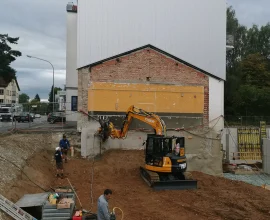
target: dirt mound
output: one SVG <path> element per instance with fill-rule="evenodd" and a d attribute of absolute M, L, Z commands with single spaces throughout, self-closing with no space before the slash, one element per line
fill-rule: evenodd
<path fill-rule="evenodd" d="M 162 191 L 156 192 L 150 189 L 142 179 L 139 174 L 139 166 L 144 164 L 144 151 L 126 151 L 116 150 L 106 152 L 102 157 L 102 159 L 94 162 L 93 189 L 91 194 L 91 186 L 93 161 L 78 159 L 73 159 L 64 164 L 64 168 L 67 176 L 76 189 L 84 208 L 96 212 L 96 202 L 98 198 L 103 192 L 105 188 L 111 188 L 113 191 L 113 197 L 109 203 L 110 209 L 116 206 L 121 208 L 124 212 L 124 219 L 129 220 L 159 220 L 168 219 L 172 220 L 181 219 L 242 219 L 270 219 L 270 191 L 241 182 L 237 182 L 220 177 L 216 177 L 197 172 L 193 172 L 193 176 L 198 180 L 198 185 L 199 189 L 195 190 L 175 191 Z M 69 184 L 66 179 L 55 179 L 55 186 L 65 186 Z M 121 215 L 117 212 L 119 220 Z"/>

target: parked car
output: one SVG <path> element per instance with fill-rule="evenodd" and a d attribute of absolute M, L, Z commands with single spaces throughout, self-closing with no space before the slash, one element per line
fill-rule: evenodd
<path fill-rule="evenodd" d="M 55 112 L 53 113 L 49 113 L 47 117 L 47 121 L 51 123 L 60 122 L 66 122 L 66 117 L 64 112 Z"/>
<path fill-rule="evenodd" d="M 41 118 L 41 115 L 39 114 L 35 114 L 35 118 Z"/>
<path fill-rule="evenodd" d="M 35 119 L 35 114 L 33 113 L 29 113 L 32 118 Z"/>
<path fill-rule="evenodd" d="M 19 115 L 18 116 L 14 116 L 15 120 L 18 122 L 25 122 L 25 121 L 29 122 L 33 122 L 33 118 L 31 117 L 29 113 L 25 112 L 24 112 Z"/>

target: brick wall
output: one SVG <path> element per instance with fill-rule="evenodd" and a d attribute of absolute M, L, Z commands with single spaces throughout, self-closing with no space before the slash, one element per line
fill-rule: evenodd
<path fill-rule="evenodd" d="M 78 71 L 78 110 L 82 110 L 86 112 L 88 111 L 87 105 L 88 95 L 88 89 L 90 81 L 90 76 L 89 69 L 87 68 L 83 68 Z M 82 114 L 78 114 L 77 123 L 77 130 L 80 131 L 88 122 L 88 117 Z"/>
<path fill-rule="evenodd" d="M 86 82 L 82 82 L 89 78 L 92 82 L 118 82 L 141 83 L 151 83 L 174 84 L 186 86 L 204 86 L 204 124 L 207 124 L 209 117 L 209 77 L 204 74 L 169 57 L 150 48 L 148 48 L 120 57 L 117 59 L 110 60 L 92 67 L 79 70 L 78 92 L 79 104 L 79 109 L 82 107 L 87 109 L 87 88 L 80 88 L 83 86 L 87 86 Z M 87 74 L 87 77 L 83 76 Z"/>

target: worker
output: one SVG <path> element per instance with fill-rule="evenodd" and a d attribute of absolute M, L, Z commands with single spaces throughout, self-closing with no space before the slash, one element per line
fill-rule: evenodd
<path fill-rule="evenodd" d="M 174 151 L 174 153 L 177 157 L 180 153 L 180 143 L 177 143 L 175 146 Z"/>
<path fill-rule="evenodd" d="M 66 164 L 67 162 L 67 153 L 70 148 L 70 145 L 68 140 L 67 139 L 65 133 L 63 136 L 63 140 L 62 138 L 59 143 L 59 148 L 60 146 L 63 155 L 63 159 L 64 157 Z"/>
<path fill-rule="evenodd" d="M 110 220 L 110 214 L 108 206 L 108 202 L 111 197 L 112 193 L 112 190 L 108 189 L 107 188 L 104 192 L 104 194 L 99 197 L 98 200 L 98 205 L 97 220 Z"/>
<path fill-rule="evenodd" d="M 59 177 L 60 176 L 60 172 L 61 172 L 61 177 L 63 177 L 63 163 L 62 159 L 63 157 L 61 150 L 61 148 L 59 147 L 57 147 L 56 150 L 54 157 L 56 161 L 57 177 Z"/>

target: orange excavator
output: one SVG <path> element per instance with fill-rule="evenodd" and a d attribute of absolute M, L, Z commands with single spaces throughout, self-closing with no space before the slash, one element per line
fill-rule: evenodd
<path fill-rule="evenodd" d="M 185 154 L 185 138 L 183 137 L 167 136 L 166 126 L 163 120 L 156 114 L 137 108 L 133 105 L 128 108 L 121 129 L 116 129 L 112 122 L 103 120 L 99 120 L 101 126 L 98 131 L 99 135 L 104 142 L 110 137 L 113 139 L 122 139 L 126 138 L 130 125 L 133 119 L 139 120 L 149 125 L 154 129 L 155 133 L 147 135 L 147 140 L 142 144 L 145 145 L 145 165 L 140 167 L 140 174 L 143 179 L 148 185 L 156 190 L 171 189 L 169 190 L 193 189 L 197 189 L 197 181 L 192 179 L 189 173 L 186 172 L 187 166 L 187 160 Z"/>

